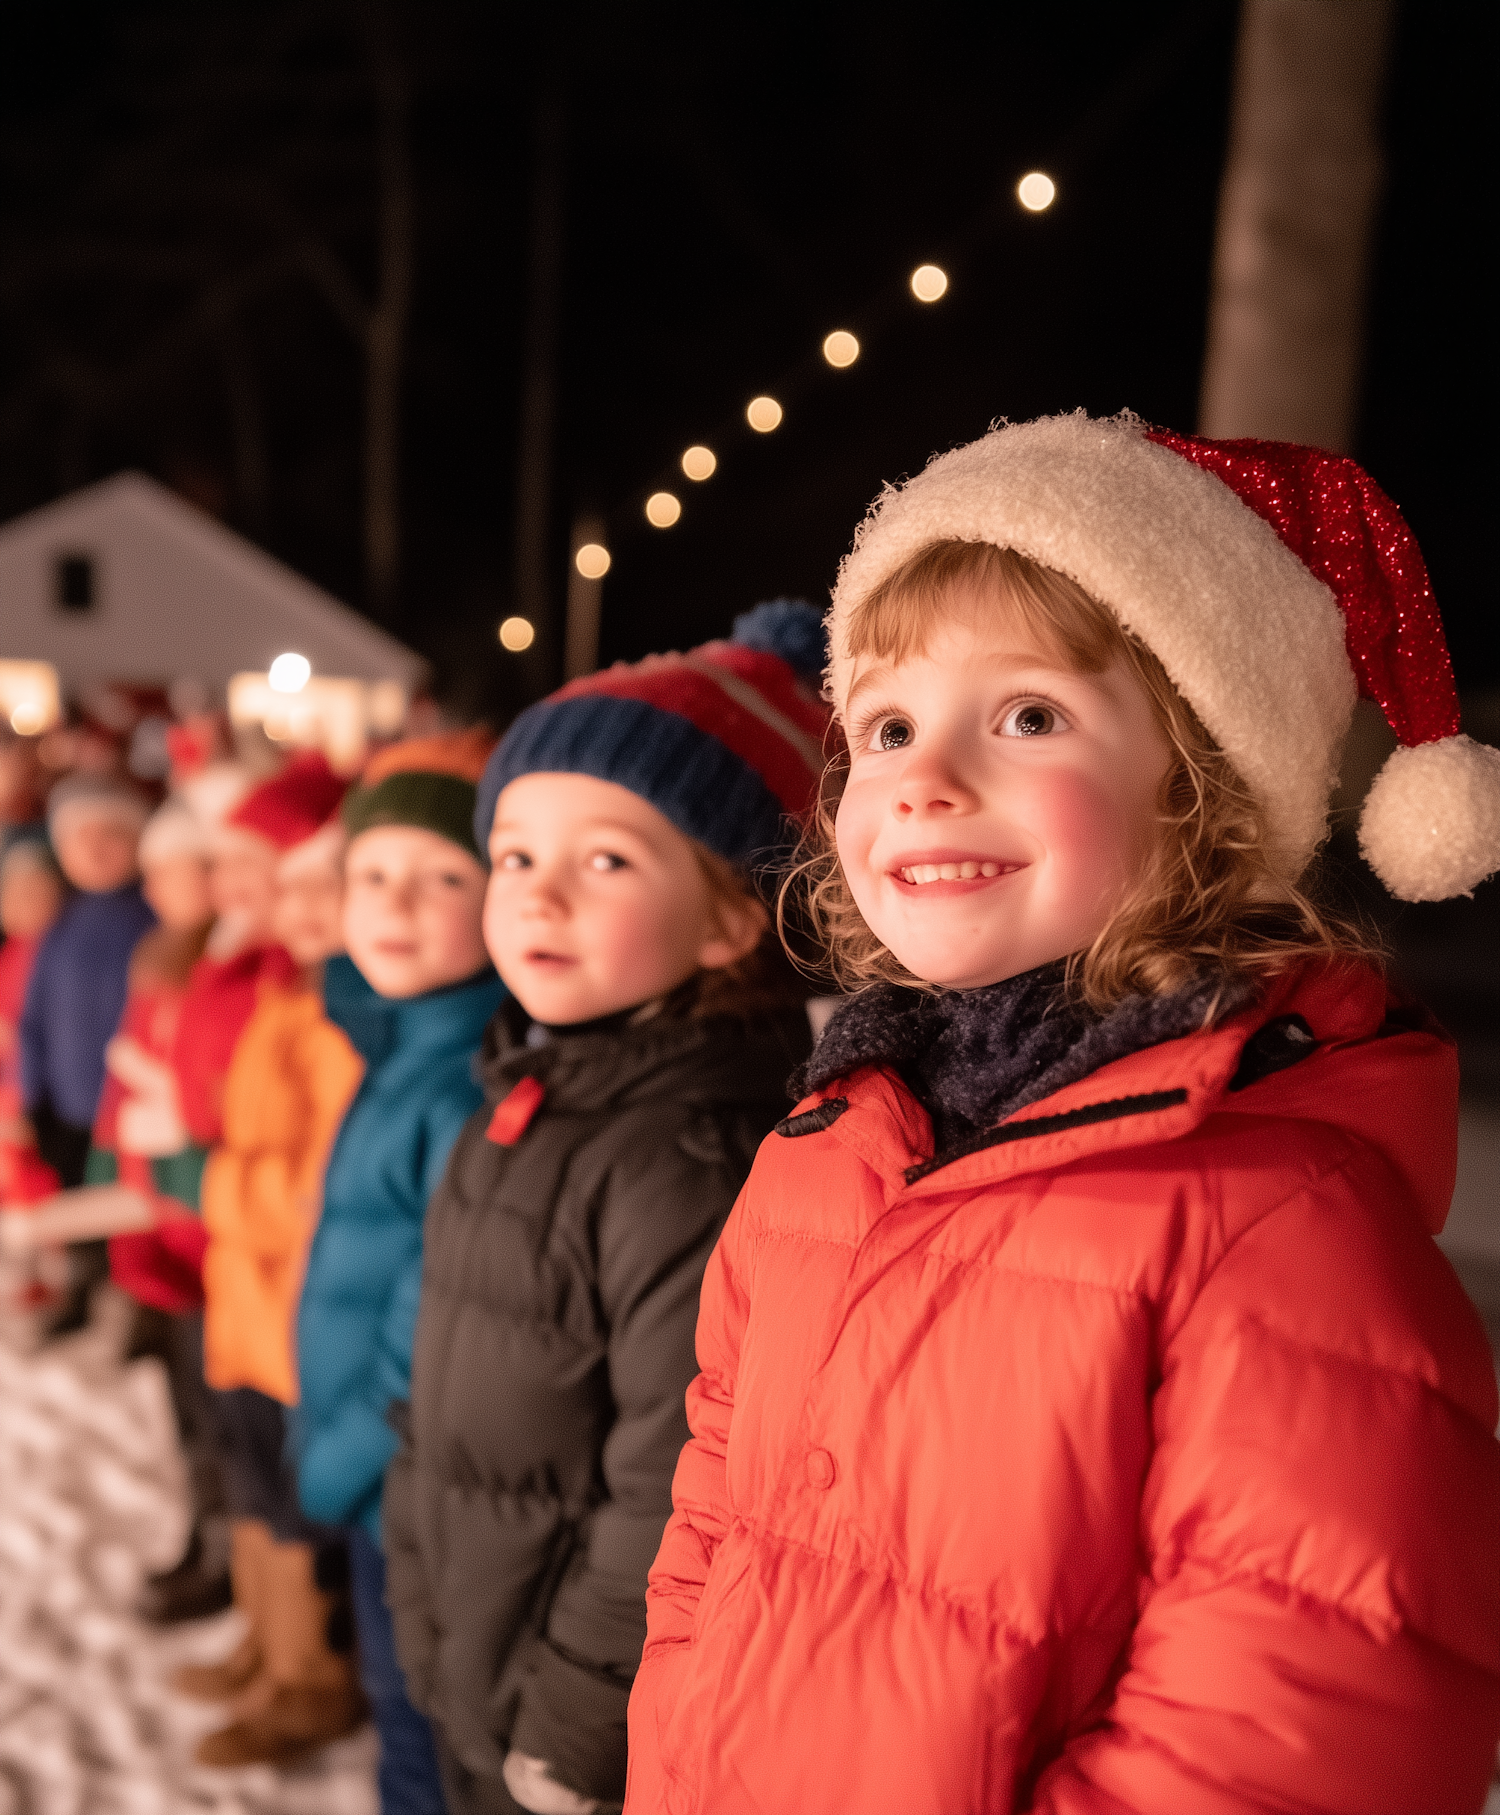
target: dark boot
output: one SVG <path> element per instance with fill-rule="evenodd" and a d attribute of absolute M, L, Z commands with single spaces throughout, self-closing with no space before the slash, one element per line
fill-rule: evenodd
<path fill-rule="evenodd" d="M 169 1569 L 146 1576 L 136 1609 L 139 1617 L 151 1624 L 168 1625 L 210 1617 L 228 1608 L 234 1601 L 225 1540 L 220 1540 L 217 1529 L 219 1521 L 204 1521 L 194 1528 L 182 1557 Z"/>
<path fill-rule="evenodd" d="M 102 1240 L 71 1244 L 69 1250 L 69 1281 L 63 1302 L 48 1322 L 42 1338 L 44 1344 L 75 1333 L 89 1325 L 94 1290 L 108 1277 L 108 1247 Z"/>

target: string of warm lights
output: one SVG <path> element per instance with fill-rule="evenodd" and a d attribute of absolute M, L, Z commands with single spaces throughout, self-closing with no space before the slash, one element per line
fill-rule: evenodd
<path fill-rule="evenodd" d="M 931 306 L 949 294 L 950 274 L 937 263 L 922 263 L 909 274 L 908 289 L 918 303 Z M 821 344 L 822 361 L 834 372 L 848 371 L 860 358 L 863 351 L 859 338 L 846 328 L 835 328 L 826 335 Z M 768 436 L 780 428 L 786 418 L 784 404 L 774 393 L 766 392 L 752 397 L 745 406 L 744 421 L 757 435 Z M 1042 171 L 1032 171 L 1023 176 L 1014 188 L 1017 201 L 1029 213 L 1040 214 L 1052 206 L 1058 194 L 1056 182 Z M 676 526 L 684 515 L 683 496 L 665 486 L 650 492 L 644 502 L 644 517 L 651 527 L 664 531 Z M 574 550 L 573 562 L 579 576 L 590 582 L 601 582 L 613 566 L 613 553 L 604 541 L 586 540 Z M 687 446 L 679 460 L 682 476 L 695 486 L 712 479 L 719 468 L 719 459 L 711 446 L 700 442 Z M 535 642 L 536 629 L 525 617 L 507 617 L 499 627 L 499 641 L 509 651 L 519 654 Z"/>

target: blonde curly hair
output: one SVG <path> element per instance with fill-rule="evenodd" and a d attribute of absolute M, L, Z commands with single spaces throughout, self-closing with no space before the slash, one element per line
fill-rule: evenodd
<path fill-rule="evenodd" d="M 1167 994 L 1204 975 L 1257 982 L 1302 960 L 1344 956 L 1379 961 L 1379 945 L 1369 932 L 1321 903 L 1305 877 L 1292 884 L 1278 874 L 1271 860 L 1263 810 L 1148 648 L 1122 628 L 1113 614 L 1070 579 L 1014 551 L 982 543 L 940 540 L 920 550 L 897 568 L 859 605 L 849 628 L 850 654 L 898 663 L 920 653 L 937 624 L 1001 612 L 1031 635 L 1042 650 L 1080 673 L 1097 674 L 1122 661 L 1143 687 L 1173 756 L 1158 797 L 1160 836 L 1143 874 L 1124 895 L 1091 945 L 1068 959 L 1068 984 L 1077 999 L 1102 1012 L 1129 996 Z M 849 767 L 846 749 L 828 764 L 814 816 L 780 894 L 780 924 L 809 926 L 827 952 L 830 970 L 844 990 L 881 980 L 921 986 L 863 920 L 841 869 L 834 836 L 837 808 Z"/>

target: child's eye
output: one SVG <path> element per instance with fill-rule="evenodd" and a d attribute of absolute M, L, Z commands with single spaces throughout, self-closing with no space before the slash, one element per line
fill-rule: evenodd
<path fill-rule="evenodd" d="M 597 873 L 610 873 L 627 867 L 626 859 L 616 854 L 607 852 L 597 852 L 589 859 L 589 867 Z"/>
<path fill-rule="evenodd" d="M 507 851 L 502 857 L 496 867 L 505 871 L 521 871 L 531 867 L 531 860 L 527 854 L 519 851 Z"/>
<path fill-rule="evenodd" d="M 874 741 L 877 747 L 884 751 L 893 751 L 908 746 L 914 735 L 913 727 L 903 718 L 892 716 L 881 721 L 874 731 Z"/>
<path fill-rule="evenodd" d="M 1019 703 L 1010 708 L 1003 719 L 1000 728 L 1001 735 L 1024 738 L 1042 737 L 1066 728 L 1066 721 L 1058 710 L 1046 702 L 1033 700 Z"/>

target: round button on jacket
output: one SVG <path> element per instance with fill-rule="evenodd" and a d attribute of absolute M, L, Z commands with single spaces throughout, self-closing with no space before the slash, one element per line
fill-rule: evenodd
<path fill-rule="evenodd" d="M 824 1489 L 831 1487 L 835 1479 L 836 1471 L 834 1460 L 830 1453 L 823 1449 L 813 1449 L 808 1456 L 806 1466 L 807 1475 L 810 1483 L 816 1487 Z"/>

